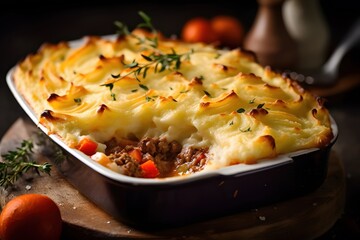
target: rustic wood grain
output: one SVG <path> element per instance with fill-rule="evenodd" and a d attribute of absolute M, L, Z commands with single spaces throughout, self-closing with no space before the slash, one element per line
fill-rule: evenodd
<path fill-rule="evenodd" d="M 329 163 L 328 175 L 322 186 L 314 192 L 307 195 L 256 209 L 252 209 L 232 215 L 173 229 L 169 229 L 153 232 L 130 227 L 116 220 L 90 202 L 74 188 L 53 168 L 51 176 L 45 175 L 26 174 L 14 187 L 6 190 L 1 189 L 0 202 L 2 206 L 11 199 L 19 195 L 29 193 L 39 193 L 48 195 L 57 203 L 61 211 L 63 222 L 63 228 L 62 239 L 101 239 L 105 240 L 112 239 L 240 239 L 302 239 L 313 239 L 325 233 L 336 221 L 342 215 L 345 197 L 345 178 L 343 168 L 340 160 L 336 153 L 332 151 Z M 36 128 L 32 123 L 18 119 L 3 137 L 0 150 L 2 154 L 11 149 L 15 148 L 22 139 L 27 139 Z M 43 156 L 38 155 L 38 161 L 50 161 Z"/>

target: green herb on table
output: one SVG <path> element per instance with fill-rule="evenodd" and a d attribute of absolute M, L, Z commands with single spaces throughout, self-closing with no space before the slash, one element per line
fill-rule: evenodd
<path fill-rule="evenodd" d="M 21 147 L 17 147 L 15 151 L 10 151 L 3 155 L 2 156 L 2 161 L 0 161 L 0 186 L 7 188 L 12 185 L 24 174 L 30 170 L 35 170 L 39 175 L 41 171 L 50 175 L 51 168 L 51 164 L 47 163 L 39 164 L 35 162 L 32 158 L 33 154 L 33 148 L 34 146 L 31 140 L 22 140 Z"/>

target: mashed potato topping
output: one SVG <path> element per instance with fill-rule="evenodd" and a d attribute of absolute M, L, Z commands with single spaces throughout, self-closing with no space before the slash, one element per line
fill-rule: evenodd
<path fill-rule="evenodd" d="M 186 43 L 167 39 L 159 39 L 156 51 L 168 54 L 175 53 L 182 56 L 175 67 L 161 69 L 161 64 L 152 64 L 148 57 L 154 51 L 143 44 L 133 34 L 115 39 L 107 39 L 99 37 L 87 37 L 80 45 L 74 46 L 65 42 L 54 45 L 47 44 L 41 47 L 37 53 L 28 56 L 17 65 L 13 75 L 16 86 L 37 115 L 39 122 L 47 128 L 50 134 L 57 134 L 69 147 L 76 147 L 81 138 L 86 136 L 101 144 L 111 140 L 155 138 L 165 138 L 169 141 L 176 141 L 183 147 L 189 147 L 206 149 L 207 162 L 203 169 L 214 169 L 239 163 L 254 164 L 260 159 L 276 157 L 277 155 L 303 149 L 326 146 L 333 137 L 328 110 L 323 105 L 321 101 L 289 79 L 257 63 L 252 54 L 239 49 L 231 50 L 220 50 L 211 45 Z M 135 73 L 140 66 L 144 66 L 139 75 Z M 137 31 L 138 36 L 143 36 L 143 32 Z"/>

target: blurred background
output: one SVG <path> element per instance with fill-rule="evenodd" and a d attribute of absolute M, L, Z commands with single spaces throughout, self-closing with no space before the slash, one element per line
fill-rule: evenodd
<path fill-rule="evenodd" d="M 107 35 L 116 33 L 114 21 L 119 20 L 127 23 L 130 29 L 136 26 L 141 20 L 137 13 L 141 9 L 151 16 L 154 24 L 164 35 L 180 37 L 182 29 L 186 21 L 195 17 L 211 18 L 217 15 L 229 15 L 237 18 L 241 23 L 244 29 L 244 39 L 249 32 L 254 23 L 260 4 L 255 0 L 237 1 L 236 6 L 233 1 L 214 1 L 214 3 L 203 3 L 195 1 L 169 1 L 165 2 L 149 1 L 123 1 L 123 3 L 107 3 L 103 0 L 101 4 L 88 3 L 82 4 L 66 1 L 57 1 L 5 4 L 0 4 L 0 108 L 2 112 L 0 116 L 0 138 L 18 117 L 26 117 L 8 89 L 5 80 L 6 72 L 20 60 L 30 53 L 34 53 L 44 42 L 55 43 L 82 38 L 87 35 Z M 360 208 L 358 204 L 360 200 L 360 112 L 359 108 L 360 78 L 360 43 L 348 52 L 341 63 L 339 78 L 350 78 L 356 83 L 344 89 L 320 89 L 321 94 L 326 95 L 328 107 L 340 127 L 340 136 L 334 148 L 343 160 L 347 177 L 348 193 L 344 215 L 338 222 L 322 239 L 354 239 L 351 237 L 360 235 Z M 329 56 L 346 34 L 351 26 L 360 16 L 357 1 L 349 0 L 310 0 L 318 2 L 329 32 L 328 45 L 325 50 L 325 57 Z M 320 37 L 320 35 L 313 35 L 314 41 Z M 244 47 L 242 42 L 239 47 Z"/>

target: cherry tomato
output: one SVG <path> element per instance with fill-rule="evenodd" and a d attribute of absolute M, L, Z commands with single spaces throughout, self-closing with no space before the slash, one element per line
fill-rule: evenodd
<path fill-rule="evenodd" d="M 213 29 L 218 37 L 221 43 L 221 45 L 226 46 L 232 48 L 239 47 L 242 43 L 244 36 L 244 28 L 242 22 L 241 22 L 236 18 L 232 16 L 226 15 L 219 15 L 214 17 L 213 17 L 210 21 L 212 29 Z"/>
<path fill-rule="evenodd" d="M 218 37 L 213 29 L 209 20 L 205 18 L 201 17 L 197 17 L 191 19 L 185 23 L 183 27 L 181 36 L 184 41 L 194 43 L 194 42 L 213 43 L 217 41 Z"/>

